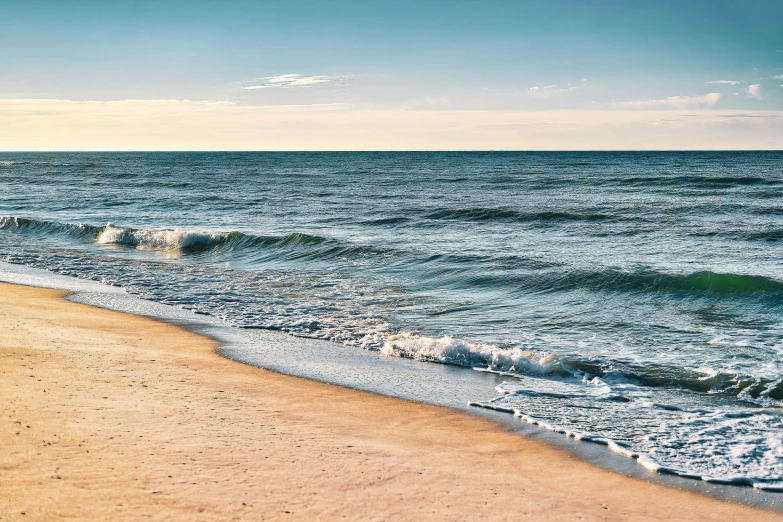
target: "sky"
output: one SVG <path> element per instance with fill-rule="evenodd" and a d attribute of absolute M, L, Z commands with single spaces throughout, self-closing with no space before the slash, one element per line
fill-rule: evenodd
<path fill-rule="evenodd" d="M 783 2 L 779 0 L 538 1 L 512 0 L 280 1 L 0 1 L 0 150 L 472 150 L 783 149 Z"/>

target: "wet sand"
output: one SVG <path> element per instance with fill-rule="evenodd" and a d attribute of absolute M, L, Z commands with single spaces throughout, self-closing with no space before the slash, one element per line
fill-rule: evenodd
<path fill-rule="evenodd" d="M 218 357 L 215 341 L 161 322 L 61 300 L 63 292 L 0 283 L 0 520 L 262 520 L 269 519 L 330 520 L 519 520 L 783 520 L 779 514 L 714 499 L 602 470 L 548 445 L 509 433 L 491 421 L 440 407 L 419 404 L 272 373 Z"/>

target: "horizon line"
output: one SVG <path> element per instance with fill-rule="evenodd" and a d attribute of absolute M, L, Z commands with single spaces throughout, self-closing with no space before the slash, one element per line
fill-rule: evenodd
<path fill-rule="evenodd" d="M 327 149 L 196 149 L 129 149 L 125 150 L 119 149 L 106 150 L 92 149 L 52 149 L 0 150 L 0 154 L 25 153 L 170 153 L 174 152 L 205 153 L 481 153 L 504 152 L 518 153 L 565 152 L 783 152 L 783 148 L 778 149 Z"/>

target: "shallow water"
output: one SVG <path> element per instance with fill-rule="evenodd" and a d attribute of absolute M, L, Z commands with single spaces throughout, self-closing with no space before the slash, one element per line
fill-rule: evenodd
<path fill-rule="evenodd" d="M 783 484 L 783 428 L 781 424 L 783 328 L 783 153 L 278 153 L 0 154 L 0 244 L 0 259 L 121 286 L 138 296 L 207 314 L 242 328 L 276 329 L 403 357 L 462 365 L 495 372 L 504 380 L 495 399 L 475 398 L 476 405 L 512 412 L 549 428 L 605 443 L 655 469 L 773 489 Z M 297 355 L 318 364 L 317 343 Z"/>

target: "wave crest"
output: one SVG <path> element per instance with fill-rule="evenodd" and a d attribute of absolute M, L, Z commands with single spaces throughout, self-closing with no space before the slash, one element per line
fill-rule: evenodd
<path fill-rule="evenodd" d="M 506 349 L 499 346 L 485 343 L 472 343 L 449 336 L 437 338 L 422 336 L 411 333 L 402 333 L 388 337 L 380 350 L 385 355 L 470 367 L 482 367 L 493 371 L 510 372 L 532 375 L 567 375 L 571 374 L 562 366 L 562 361 L 555 356 L 544 352 L 535 352 L 515 347 Z"/>
<path fill-rule="evenodd" d="M 28 235 L 35 236 L 59 235 L 79 239 L 93 239 L 101 230 L 101 228 L 86 224 L 78 223 L 61 223 L 53 221 L 43 221 L 25 218 L 9 216 L 0 216 L 0 230 L 7 230 Z"/>
<path fill-rule="evenodd" d="M 671 274 L 652 270 L 622 271 L 610 269 L 595 272 L 587 271 L 551 272 L 532 276 L 518 281 L 521 287 L 531 291 L 559 291 L 577 288 L 588 288 L 605 291 L 656 292 L 673 292 L 714 295 L 729 294 L 751 294 L 768 292 L 777 293 L 783 291 L 783 282 L 767 277 L 759 275 L 720 273 L 707 270 L 688 274 Z"/>
<path fill-rule="evenodd" d="M 203 232 L 173 229 L 155 230 L 140 230 L 117 227 L 109 224 L 97 235 L 96 242 L 100 244 L 114 244 L 132 246 L 139 248 L 189 250 L 205 248 L 227 242 L 232 234 Z"/>
<path fill-rule="evenodd" d="M 373 349 L 375 345 L 383 355 L 468 367 L 478 370 L 516 376 L 588 378 L 597 378 L 613 383 L 630 383 L 651 388 L 680 388 L 702 393 L 714 393 L 721 392 L 760 406 L 779 407 L 783 398 L 783 379 L 776 380 L 763 377 L 716 371 L 696 370 L 653 364 L 631 364 L 612 359 L 600 360 L 587 360 L 572 356 L 562 357 L 521 347 L 505 347 L 500 345 L 467 341 L 450 336 L 430 337 L 405 332 L 387 336 L 374 336 L 371 342 L 365 340 L 364 347 Z"/>

